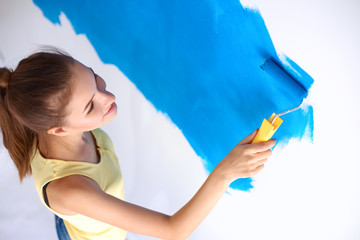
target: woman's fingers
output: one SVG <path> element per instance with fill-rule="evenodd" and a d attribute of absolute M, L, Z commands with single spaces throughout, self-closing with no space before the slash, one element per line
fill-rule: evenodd
<path fill-rule="evenodd" d="M 262 152 L 267 150 L 275 146 L 276 142 L 276 139 L 272 139 L 266 142 L 263 142 L 254 144 L 250 144 L 248 147 L 248 150 L 253 152 L 254 153 Z"/>
<path fill-rule="evenodd" d="M 254 176 L 255 175 L 259 172 L 264 168 L 264 164 L 257 166 L 252 172 L 250 177 Z"/>
<path fill-rule="evenodd" d="M 257 129 L 252 133 L 250 134 L 239 143 L 239 145 L 248 144 L 250 144 L 252 142 L 256 135 L 258 131 L 258 129 Z"/>
<path fill-rule="evenodd" d="M 270 158 L 272 155 L 272 150 L 268 149 L 269 150 L 266 150 L 262 152 L 258 152 L 253 155 L 254 156 L 253 161 L 258 161 L 263 159 Z"/>
<path fill-rule="evenodd" d="M 250 170 L 253 170 L 257 168 L 258 166 L 263 165 L 267 162 L 268 158 L 263 158 L 261 159 L 249 161 L 249 166 Z"/>

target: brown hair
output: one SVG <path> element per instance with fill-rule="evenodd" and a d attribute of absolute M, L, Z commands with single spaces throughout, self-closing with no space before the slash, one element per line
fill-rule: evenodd
<path fill-rule="evenodd" d="M 7 68 L 0 68 L 0 125 L 3 138 L 3 142 L 15 164 L 19 172 L 20 182 L 27 174 L 31 174 L 31 162 L 34 152 L 34 144 L 38 144 L 38 136 L 45 133 L 49 127 L 61 126 L 66 115 L 65 108 L 68 103 L 70 96 L 70 81 L 72 73 L 72 67 L 75 60 L 67 54 L 57 49 L 53 48 L 49 50 L 36 53 L 20 61 L 16 69 L 13 71 Z"/>

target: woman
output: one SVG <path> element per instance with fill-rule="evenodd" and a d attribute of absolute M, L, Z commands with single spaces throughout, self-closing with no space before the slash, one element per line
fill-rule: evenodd
<path fill-rule="evenodd" d="M 110 139 L 99 127 L 113 120 L 117 113 L 114 95 L 107 91 L 104 80 L 89 68 L 59 50 L 55 50 L 38 52 L 20 61 L 15 71 L 0 67 L 0 122 L 4 144 L 18 169 L 21 181 L 27 174 L 32 174 L 41 200 L 56 216 L 56 224 L 59 239 L 90 239 L 125 239 L 128 231 L 165 239 L 185 239 L 191 234 L 210 212 L 226 190 L 231 182 L 237 179 L 255 175 L 263 168 L 267 158 L 271 156 L 271 149 L 275 144 L 275 140 L 256 144 L 250 144 L 257 131 L 252 133 L 231 150 L 229 154 L 219 163 L 193 198 L 171 217 L 167 215 L 137 206 L 123 200 L 123 183 L 118 161 Z"/>

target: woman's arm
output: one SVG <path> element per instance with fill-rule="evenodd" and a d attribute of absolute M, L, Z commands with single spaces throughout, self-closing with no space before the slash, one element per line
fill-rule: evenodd
<path fill-rule="evenodd" d="M 157 237 L 163 239 L 186 239 L 198 226 L 210 212 L 226 190 L 231 182 L 238 178 L 249 177 L 254 175 L 262 169 L 265 161 L 271 154 L 270 148 L 275 145 L 275 141 L 271 140 L 264 143 L 250 144 L 256 133 L 254 132 L 233 148 L 229 154 L 219 163 L 196 194 L 188 203 L 172 216 L 167 215 L 134 205 L 111 196 L 103 192 L 95 181 L 83 176 L 77 175 L 67 177 L 51 182 L 47 188 L 49 201 L 53 209 L 61 213 L 79 213 L 109 224 L 116 226 L 125 230 L 141 234 Z"/>
<path fill-rule="evenodd" d="M 180 239 L 184 239 L 190 235 L 200 224 L 213 208 L 227 189 L 231 182 L 239 178 L 251 177 L 258 173 L 263 168 L 267 158 L 271 156 L 272 152 L 269 149 L 275 145 L 276 141 L 272 140 L 264 143 L 254 144 L 250 144 L 257 132 L 256 131 L 247 137 L 231 150 L 229 154 L 218 165 L 212 172 L 199 190 L 191 200 L 182 208 L 178 212 L 172 216 L 170 220 L 172 224 L 173 228 L 177 229 L 176 233 L 180 233 Z"/>

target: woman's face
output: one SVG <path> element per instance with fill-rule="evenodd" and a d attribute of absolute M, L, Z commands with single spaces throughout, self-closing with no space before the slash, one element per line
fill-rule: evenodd
<path fill-rule="evenodd" d="M 104 80 L 93 72 L 93 70 L 76 61 L 73 67 L 73 72 L 71 80 L 71 95 L 69 103 L 66 109 L 69 114 L 67 115 L 64 126 L 64 130 L 73 132 L 90 131 L 95 129 L 113 120 L 117 113 L 117 106 L 115 103 L 115 96 L 106 90 L 106 84 Z"/>

